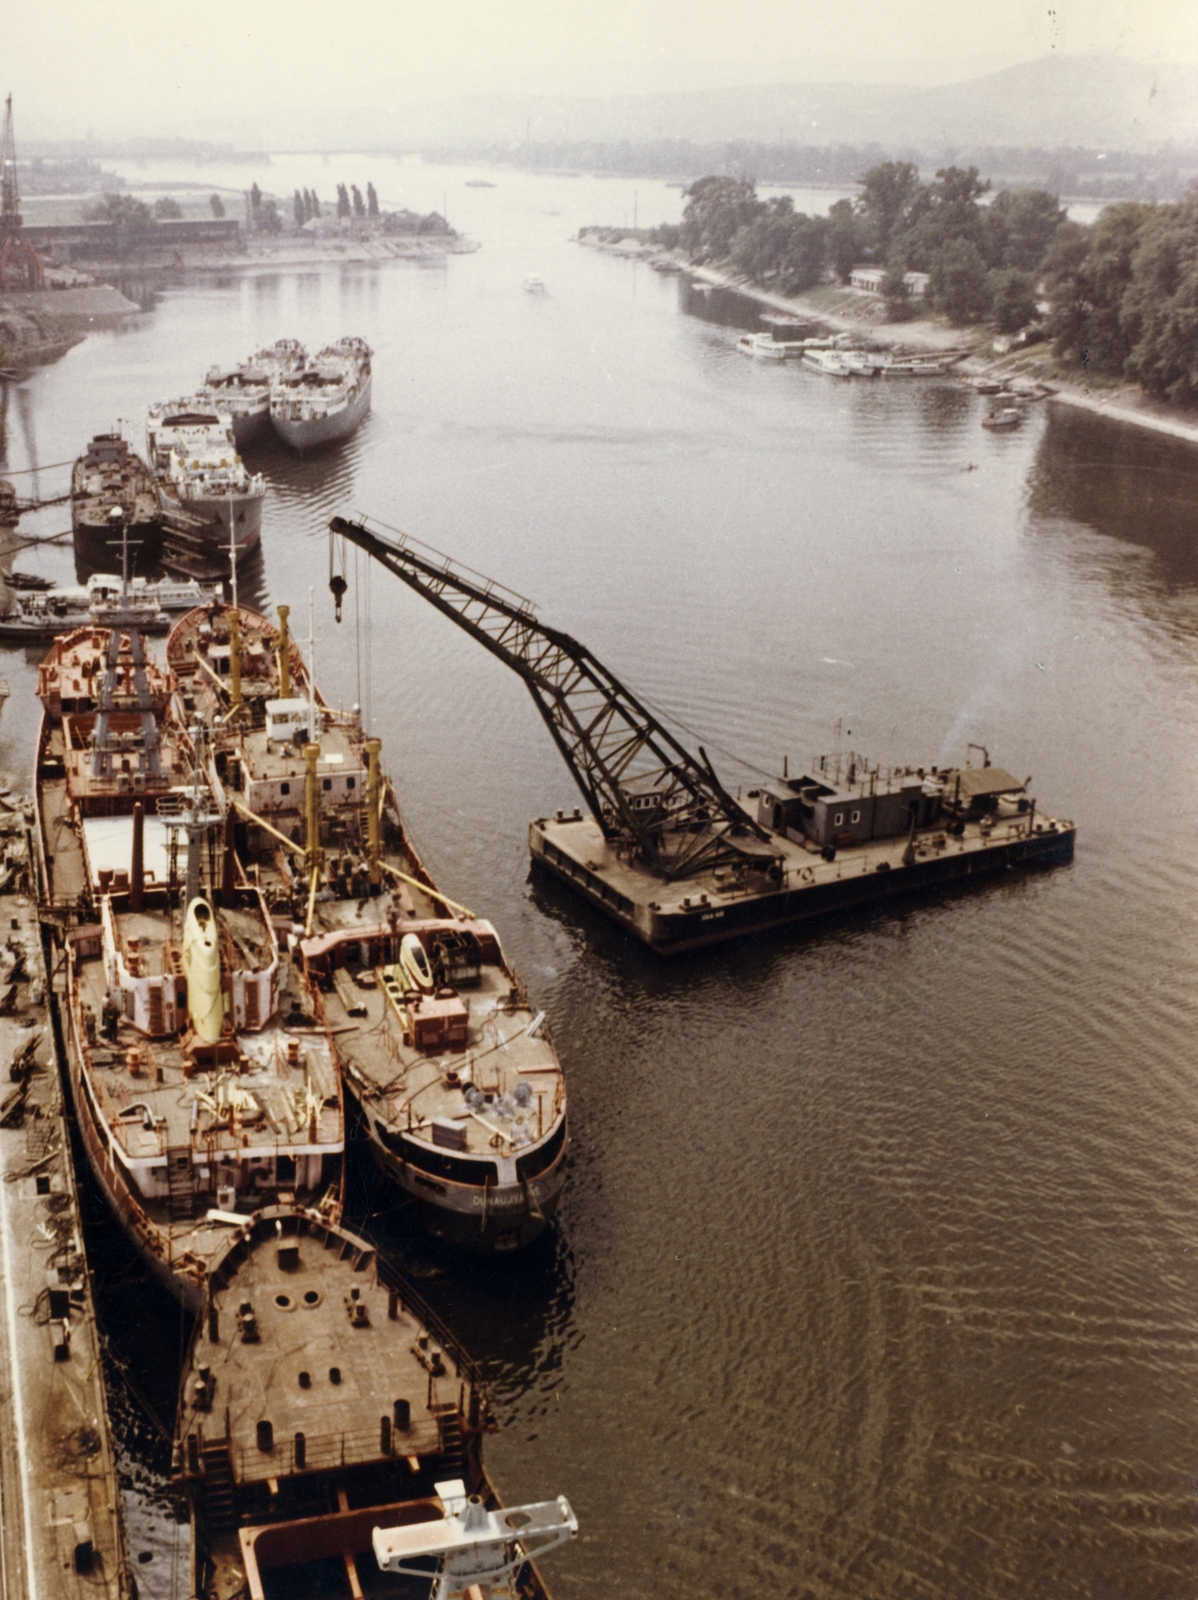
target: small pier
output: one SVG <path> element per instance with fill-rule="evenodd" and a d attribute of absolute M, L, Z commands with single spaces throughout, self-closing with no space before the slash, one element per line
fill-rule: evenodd
<path fill-rule="evenodd" d="M 26 815 L 20 801 L 0 797 L 0 1316 L 0 1388 L 6 1416 L 0 1435 L 0 1593 L 4 1600 L 128 1600 L 134 1591 L 124 1545 L 98 1334 L 83 1243 L 37 912 L 36 876 Z"/>

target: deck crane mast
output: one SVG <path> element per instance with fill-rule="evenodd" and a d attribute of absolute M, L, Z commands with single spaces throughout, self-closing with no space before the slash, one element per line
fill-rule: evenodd
<path fill-rule="evenodd" d="M 330 585 L 339 609 L 347 586 L 343 563 L 334 559 L 337 536 L 357 546 L 464 629 L 523 678 L 606 841 L 671 881 L 720 868 L 770 870 L 778 853 L 765 832 L 724 789 L 701 746 L 697 761 L 644 705 L 584 646 L 565 633 L 540 624 L 530 601 L 401 534 L 391 538 L 366 521 L 333 517 Z"/>

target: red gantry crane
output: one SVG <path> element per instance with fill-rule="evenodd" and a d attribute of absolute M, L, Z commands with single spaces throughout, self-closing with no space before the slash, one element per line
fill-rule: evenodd
<path fill-rule="evenodd" d="M 0 210 L 0 288 L 41 289 L 45 284 L 44 264 L 42 258 L 25 234 L 19 208 L 19 196 L 11 94 L 6 99 L 6 111 L 0 155 L 0 173 L 2 177 L 2 206 Z"/>

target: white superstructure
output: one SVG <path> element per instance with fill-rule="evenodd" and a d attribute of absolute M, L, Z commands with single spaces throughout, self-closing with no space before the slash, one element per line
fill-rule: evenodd
<path fill-rule="evenodd" d="M 258 544 L 265 484 L 261 474 L 250 475 L 238 455 L 230 412 L 193 396 L 152 406 L 147 417 L 147 459 L 158 481 L 168 508 L 175 507 L 197 522 L 198 530 L 223 552 L 228 550 L 231 538 L 241 554 Z"/>
<path fill-rule="evenodd" d="M 346 337 L 323 349 L 302 371 L 284 374 L 276 380 L 271 392 L 270 415 L 277 434 L 292 448 L 303 451 L 343 439 L 353 432 L 369 409 L 371 389 L 371 349 L 361 338 Z"/>

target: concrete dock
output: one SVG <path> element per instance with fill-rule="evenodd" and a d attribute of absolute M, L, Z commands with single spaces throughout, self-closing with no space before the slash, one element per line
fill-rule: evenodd
<path fill-rule="evenodd" d="M 0 797 L 0 1296 L 0 1600 L 125 1599 L 135 1593 L 125 1549 L 101 1358 L 49 1011 L 27 816 L 18 800 Z"/>

